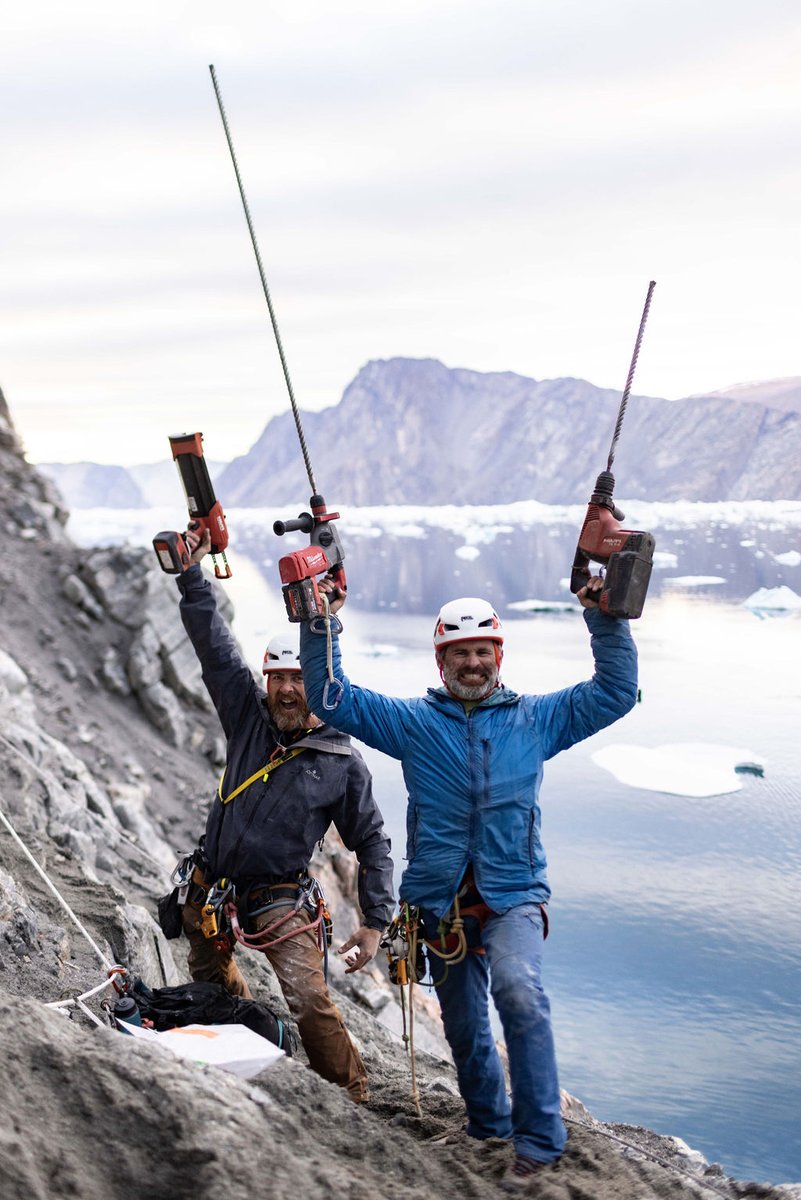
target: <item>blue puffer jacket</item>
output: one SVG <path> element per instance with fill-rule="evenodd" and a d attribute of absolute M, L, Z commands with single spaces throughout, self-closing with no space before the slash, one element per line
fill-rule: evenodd
<path fill-rule="evenodd" d="M 329 688 L 329 703 L 338 696 L 334 710 L 323 707 L 327 679 L 326 642 L 321 621 L 301 628 L 301 659 L 308 700 L 313 711 L 330 724 L 401 761 L 409 799 L 407 818 L 407 865 L 401 884 L 402 898 L 442 916 L 449 910 L 468 863 L 472 865 L 477 886 L 487 905 L 500 914 L 523 902 L 546 902 L 550 894 L 540 830 L 539 790 L 545 761 L 617 720 L 633 707 L 637 693 L 637 652 L 626 621 L 613 619 L 595 610 L 584 610 L 596 666 L 593 679 L 548 695 L 519 695 L 507 688 L 499 688 L 469 712 L 443 688 L 430 689 L 425 697 L 398 699 L 352 685 L 342 671 L 337 636 L 333 638 L 333 670 L 343 689 Z"/>

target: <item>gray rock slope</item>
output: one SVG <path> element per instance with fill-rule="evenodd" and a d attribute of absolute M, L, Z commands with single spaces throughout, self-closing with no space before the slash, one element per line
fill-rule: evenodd
<path fill-rule="evenodd" d="M 412 1104 L 400 1009 L 379 965 L 351 980 L 335 961 L 331 984 L 371 1072 L 372 1100 L 360 1109 L 306 1068 L 302 1053 L 247 1081 L 184 1061 L 95 1024 L 72 1005 L 72 1016 L 48 1006 L 104 983 L 107 964 L 116 962 L 154 986 L 186 979 L 182 942 L 165 942 L 152 917 L 178 850 L 192 845 L 213 788 L 221 751 L 218 730 L 175 616 L 174 584 L 160 575 L 147 555 L 120 551 L 82 552 L 64 536 L 64 507 L 52 487 L 26 463 L 0 393 L 0 521 L 4 534 L 0 644 L 0 1036 L 4 1085 L 0 1091 L 0 1194 L 4 1200 L 206 1200 L 224 1193 L 231 1200 L 289 1193 L 351 1200 L 501 1197 L 498 1181 L 512 1153 L 507 1143 L 473 1143 L 461 1131 L 462 1111 L 431 999 L 416 1005 L 416 1046 L 422 1117 Z M 537 1186 L 543 1200 L 611 1200 L 618 1197 L 800 1196 L 800 1190 L 734 1182 L 678 1141 L 630 1127 L 604 1127 L 565 1094 L 571 1136 L 566 1156 Z M 343 937 L 356 921 L 354 863 L 332 835 L 317 865 Z M 247 952 L 242 963 L 259 998 L 282 1007 L 270 969 L 260 956 Z"/>

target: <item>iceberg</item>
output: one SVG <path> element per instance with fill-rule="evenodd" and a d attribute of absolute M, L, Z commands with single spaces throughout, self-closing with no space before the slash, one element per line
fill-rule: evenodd
<path fill-rule="evenodd" d="M 757 614 L 768 613 L 784 613 L 801 611 L 801 597 L 785 584 L 775 588 L 761 588 L 746 599 L 742 604 Z"/>
<path fill-rule="evenodd" d="M 742 774 L 757 775 L 764 770 L 765 760 L 750 750 L 709 743 L 680 743 L 651 747 L 621 744 L 606 746 L 592 754 L 592 760 L 624 784 L 646 790 L 697 798 L 705 798 L 742 790 Z"/>
<path fill-rule="evenodd" d="M 577 602 L 543 600 L 535 599 L 528 599 L 507 603 L 506 608 L 513 611 L 533 613 L 548 612 L 552 613 L 575 612 L 577 608 Z"/>

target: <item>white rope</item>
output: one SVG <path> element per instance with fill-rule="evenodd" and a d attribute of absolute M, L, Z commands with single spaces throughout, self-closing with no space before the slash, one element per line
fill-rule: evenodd
<path fill-rule="evenodd" d="M 96 1024 L 102 1028 L 107 1028 L 106 1024 L 97 1017 L 84 1002 L 113 984 L 113 977 L 109 977 L 99 985 L 80 995 L 52 1002 L 46 1002 L 44 1006 L 60 1012 L 65 1016 L 69 1016 L 67 1009 L 77 1006 Z"/>
<path fill-rule="evenodd" d="M 90 998 L 104 990 L 113 984 L 114 981 L 113 976 L 106 979 L 100 984 L 86 992 L 74 997 L 68 997 L 58 1001 L 46 1002 L 45 1007 L 55 1008 L 68 1007 Z M 125 968 L 120 968 L 121 972 Z"/>
<path fill-rule="evenodd" d="M 110 970 L 114 965 L 106 956 L 88 932 L 75 913 L 59 892 L 46 873 L 36 860 L 2 811 L 0 809 L 0 819 L 17 844 L 78 929 L 83 935 L 94 950 L 103 965 Z"/>

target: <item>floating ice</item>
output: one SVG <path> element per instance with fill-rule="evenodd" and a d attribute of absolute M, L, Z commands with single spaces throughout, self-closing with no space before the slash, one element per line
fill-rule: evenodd
<path fill-rule="evenodd" d="M 676 576 L 666 578 L 663 582 L 664 587 L 672 587 L 695 588 L 724 584 L 726 581 L 724 577 L 699 575 L 697 576 Z"/>
<path fill-rule="evenodd" d="M 792 566 L 797 566 L 801 564 L 801 552 L 795 550 L 791 550 L 781 554 L 774 555 L 774 560 L 781 565 Z"/>
<path fill-rule="evenodd" d="M 379 643 L 371 643 L 362 649 L 362 653 L 369 657 L 391 657 L 397 655 L 399 651 L 398 646 L 390 643 Z"/>
<path fill-rule="evenodd" d="M 455 556 L 463 560 L 470 561 L 474 560 L 480 556 L 480 551 L 476 545 L 462 545 L 454 551 Z"/>
<path fill-rule="evenodd" d="M 750 750 L 709 743 L 679 743 L 650 748 L 623 744 L 606 746 L 592 754 L 592 760 L 625 785 L 670 794 L 700 798 L 730 793 L 742 789 L 742 774 L 735 769 L 747 764 L 751 775 L 764 766 L 764 760 Z"/>
<path fill-rule="evenodd" d="M 510 610 L 520 612 L 550 612 L 554 613 L 569 612 L 576 612 L 577 602 L 528 599 L 509 603 L 505 606 Z"/>
<path fill-rule="evenodd" d="M 785 584 L 775 588 L 762 588 L 754 593 L 743 602 L 744 606 L 755 612 L 790 612 L 801 611 L 801 597 Z"/>

